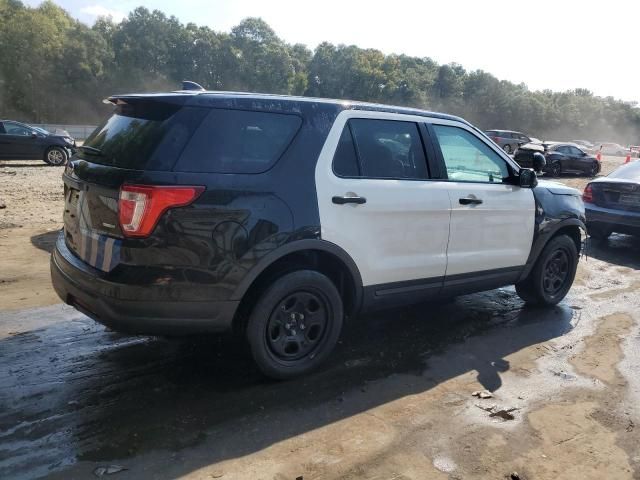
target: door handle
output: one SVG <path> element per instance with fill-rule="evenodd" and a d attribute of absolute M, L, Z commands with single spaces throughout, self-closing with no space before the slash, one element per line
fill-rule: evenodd
<path fill-rule="evenodd" d="M 472 196 L 468 196 L 468 197 L 459 198 L 459 203 L 462 205 L 471 205 L 482 204 L 484 200 L 476 198 Z"/>
<path fill-rule="evenodd" d="M 335 204 L 341 205 L 349 203 L 359 204 L 363 204 L 367 202 L 365 197 L 355 196 L 333 196 L 331 201 Z"/>

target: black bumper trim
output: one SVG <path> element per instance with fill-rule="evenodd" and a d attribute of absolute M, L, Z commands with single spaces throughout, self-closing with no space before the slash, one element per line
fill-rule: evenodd
<path fill-rule="evenodd" d="M 197 302 L 191 301 L 167 301 L 160 298 L 156 301 L 125 300 L 101 293 L 114 287 L 85 265 L 67 249 L 62 238 L 62 245 L 57 242 L 50 261 L 52 284 L 57 294 L 63 301 L 95 320 L 117 331 L 135 334 L 160 335 L 183 335 L 226 332 L 231 331 L 234 317 L 240 301 Z M 121 289 L 127 285 L 120 285 Z"/>

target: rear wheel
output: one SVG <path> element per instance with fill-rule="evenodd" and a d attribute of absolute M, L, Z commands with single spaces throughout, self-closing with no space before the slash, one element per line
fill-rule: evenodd
<path fill-rule="evenodd" d="M 573 240 L 568 235 L 560 235 L 551 239 L 542 252 L 529 276 L 523 281 L 515 285 L 518 294 L 526 303 L 534 305 L 554 305 L 558 303 L 565 297 L 572 285 L 576 272 L 578 260 L 578 252 Z"/>
<path fill-rule="evenodd" d="M 57 147 L 52 147 L 47 150 L 45 154 L 44 161 L 48 164 L 54 166 L 58 166 L 65 165 L 67 161 L 68 157 L 67 152 L 63 148 Z"/>
<path fill-rule="evenodd" d="M 343 304 L 339 292 L 329 278 L 319 272 L 308 270 L 303 270 L 283 275 L 263 292 L 250 314 L 247 329 L 247 338 L 252 355 L 259 369 L 267 376 L 277 379 L 289 379 L 306 373 L 316 368 L 327 358 L 337 343 L 343 323 Z"/>

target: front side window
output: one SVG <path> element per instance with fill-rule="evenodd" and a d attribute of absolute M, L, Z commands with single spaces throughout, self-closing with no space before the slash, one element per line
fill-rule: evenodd
<path fill-rule="evenodd" d="M 351 119 L 345 127 L 334 160 L 334 170 L 336 174 L 344 176 L 355 176 L 373 179 L 427 179 L 427 173 L 426 160 L 418 128 L 415 123 L 402 121 L 369 119 Z M 358 171 L 356 175 L 350 175 L 346 173 L 354 170 L 352 157 L 353 151 L 349 145 L 352 140 L 355 151 Z"/>
<path fill-rule="evenodd" d="M 14 124 L 9 122 L 4 122 L 4 126 L 6 134 L 11 135 L 28 136 L 31 134 L 31 130 L 18 124 Z"/>
<path fill-rule="evenodd" d="M 461 128 L 441 125 L 433 125 L 434 129 L 442 154 L 449 180 L 465 182 L 503 183 L 510 175 L 509 168 L 505 160 L 473 134 Z"/>

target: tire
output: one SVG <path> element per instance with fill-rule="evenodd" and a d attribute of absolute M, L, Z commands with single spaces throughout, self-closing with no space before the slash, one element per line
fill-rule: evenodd
<path fill-rule="evenodd" d="M 559 235 L 550 240 L 541 253 L 528 277 L 524 280 L 515 285 L 517 294 L 529 305 L 550 306 L 558 304 L 566 295 L 571 287 L 574 280 L 578 262 L 578 253 L 573 240 L 568 235 Z"/>
<path fill-rule="evenodd" d="M 562 174 L 562 168 L 560 162 L 555 162 L 550 166 L 549 171 L 550 175 L 557 178 L 558 177 Z"/>
<path fill-rule="evenodd" d="M 599 167 L 597 163 L 595 161 L 591 166 L 587 172 L 585 172 L 588 176 L 592 178 L 596 177 L 599 172 Z"/>
<path fill-rule="evenodd" d="M 68 159 L 68 154 L 63 148 L 59 147 L 50 147 L 46 152 L 44 157 L 44 161 L 48 164 L 54 166 L 62 166 L 66 164 Z"/>
<path fill-rule="evenodd" d="M 285 380 L 308 373 L 325 361 L 337 343 L 343 324 L 343 303 L 339 293 L 332 281 L 321 273 L 310 270 L 301 270 L 283 275 L 264 290 L 250 313 L 246 333 L 251 353 L 255 362 L 262 373 L 274 379 Z"/>
<path fill-rule="evenodd" d="M 512 152 L 513 151 L 511 146 L 509 144 L 505 144 L 503 148 L 506 153 L 510 155 Z"/>

